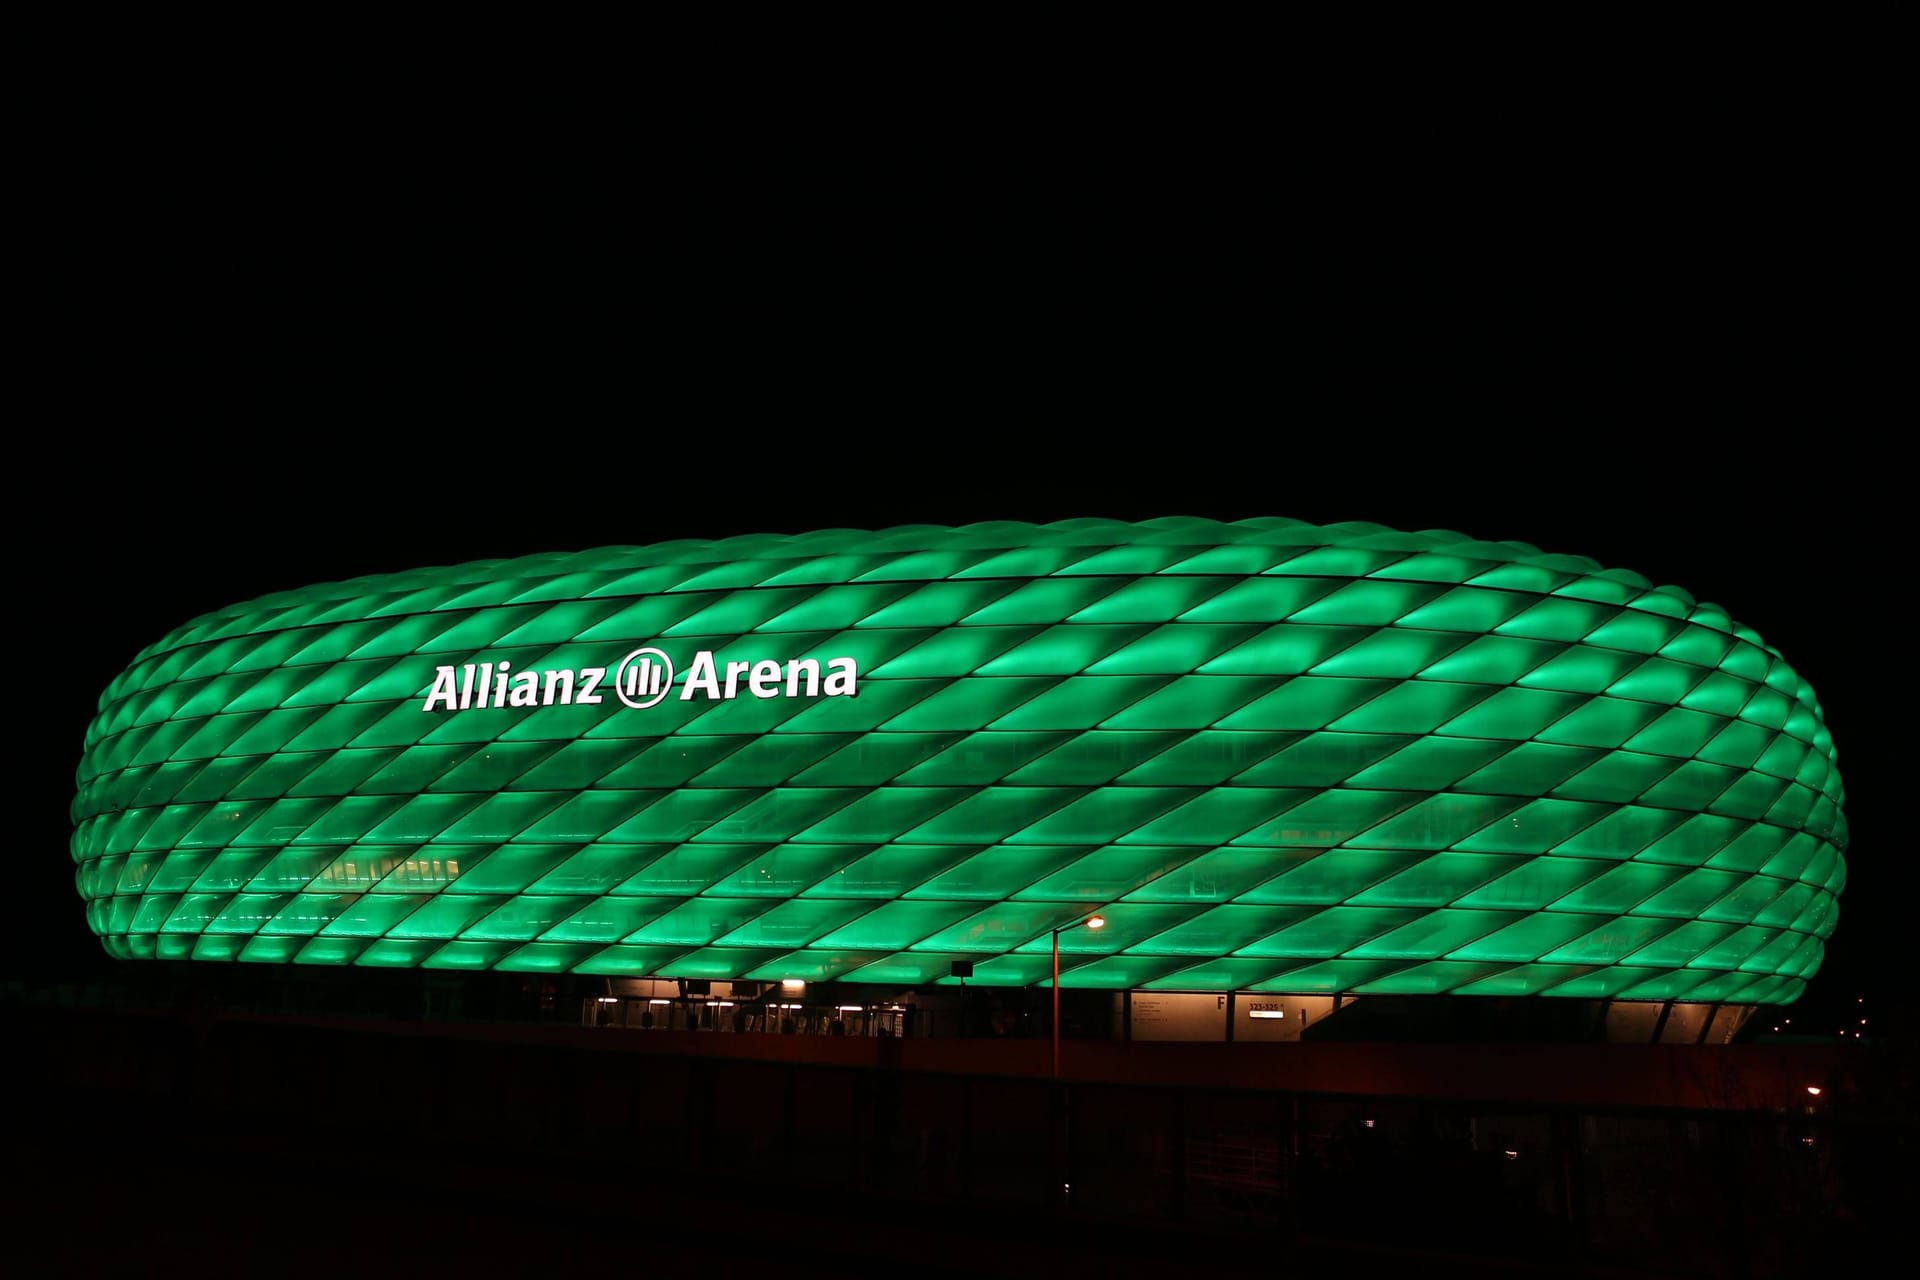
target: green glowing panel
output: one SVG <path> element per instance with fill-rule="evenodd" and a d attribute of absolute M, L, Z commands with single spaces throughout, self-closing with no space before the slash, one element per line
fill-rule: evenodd
<path fill-rule="evenodd" d="M 1515 909 L 1537 910 L 1559 900 L 1576 888 L 1607 873 L 1612 865 L 1604 861 L 1564 857 L 1533 857 L 1520 859 L 1517 866 L 1502 876 L 1459 897 L 1456 905 L 1494 910 Z"/>
<path fill-rule="evenodd" d="M 873 899 L 894 899 L 924 884 L 979 852 L 977 846 L 903 845 L 891 844 L 866 852 L 868 845 L 820 846 L 845 852 L 844 865 L 805 891 L 805 896 L 854 897 Z"/>
<path fill-rule="evenodd" d="M 1411 966 L 1358 985 L 1354 990 L 1360 994 L 1405 995 L 1433 995 L 1446 993 L 1479 980 L 1483 980 L 1504 971 L 1508 966 L 1496 963 L 1468 963 L 1437 961 Z"/>
<path fill-rule="evenodd" d="M 1630 963 L 1667 967 L 1676 967 L 1688 964 L 1729 934 L 1735 927 L 1727 924 L 1695 920 L 1682 925 L 1629 957 Z"/>
<path fill-rule="evenodd" d="M 627 897 L 592 897 L 575 914 L 552 927 L 542 936 L 554 941 L 612 943 L 636 933 L 645 923 L 679 905 L 679 899 Z"/>
<path fill-rule="evenodd" d="M 1685 874 L 1679 869 L 1635 862 L 1614 867 L 1552 904 L 1558 910 L 1594 912 L 1617 912 L 1632 909 Z"/>
<path fill-rule="evenodd" d="M 424 896 L 396 894 L 369 894 L 361 897 L 324 928 L 323 933 L 329 936 L 382 937 L 423 903 Z"/>
<path fill-rule="evenodd" d="M 741 928 L 770 908 L 765 901 L 694 898 L 648 923 L 628 937 L 627 941 L 640 944 L 671 945 L 686 948 L 706 945 L 725 935 Z"/>
<path fill-rule="evenodd" d="M 1317 667 L 1330 657 L 1370 634 L 1367 629 L 1286 623 L 1267 628 L 1236 647 L 1202 665 L 1199 670 L 1202 675 L 1291 675 L 1304 673 Z"/>
<path fill-rule="evenodd" d="M 1595 923 L 1592 916 L 1570 913 L 1543 912 L 1524 917 L 1487 934 L 1476 937 L 1449 953 L 1450 958 L 1467 961 L 1494 961 L 1517 962 L 1530 961 L 1590 931 Z"/>
<path fill-rule="evenodd" d="M 634 860 L 640 868 L 613 890 L 616 894 L 684 896 L 698 893 L 741 866 L 759 851 L 753 847 L 721 844 L 707 845 L 688 844 L 674 847 L 651 846 L 634 850 Z"/>
<path fill-rule="evenodd" d="M 1793 1000 L 1819 965 L 1846 877 L 1844 793 L 1815 693 L 1772 649 L 1717 607 L 1572 555 L 1358 523 L 1324 527 L 1264 518 L 848 530 L 596 550 L 428 569 L 287 591 L 193 619 L 139 653 L 101 695 L 77 769 L 70 852 L 87 924 L 117 958 L 911 985 L 948 982 L 951 960 L 969 959 L 987 986 L 1046 983 L 1051 928 L 1063 925 L 1064 984 L 1075 988 Z M 1103 933 L 1076 927 L 1094 910 L 1110 917 Z"/>
<path fill-rule="evenodd" d="M 493 912 L 464 931 L 462 936 L 468 938 L 526 941 L 538 936 L 572 915 L 586 901 L 581 898 L 522 895 L 510 898 Z"/>
<path fill-rule="evenodd" d="M 1447 653 L 1462 646 L 1467 640 L 1466 636 L 1442 632 L 1426 632 L 1387 628 L 1368 634 L 1365 638 L 1323 661 L 1313 669 L 1315 674 L 1335 676 L 1380 677 L 1403 679 L 1422 671 Z"/>
<path fill-rule="evenodd" d="M 1257 992 L 1324 994 L 1352 990 L 1405 967 L 1400 961 L 1337 959 L 1294 967 L 1264 981 L 1248 984 L 1246 989 Z"/>
<path fill-rule="evenodd" d="M 942 752 L 963 737 L 958 733 L 890 733 L 856 736 L 819 763 L 793 776 L 790 781 L 798 787 L 824 786 L 870 788 L 903 778 L 921 761 Z M 955 781 L 941 776 L 937 781 L 947 783 Z"/>
<path fill-rule="evenodd" d="M 1148 785 L 1215 786 L 1235 777 L 1297 739 L 1298 735 L 1283 733 L 1259 733 L 1204 730 L 1187 737 L 1171 734 L 1161 749 L 1120 777 L 1124 784 Z"/>
<path fill-rule="evenodd" d="M 1265 906 L 1230 904 L 1208 909 L 1135 944 L 1132 949 L 1162 955 L 1217 957 L 1234 952 L 1313 914 L 1314 908 L 1302 906 Z"/>
<path fill-rule="evenodd" d="M 1218 592 L 1232 580 L 1181 576 L 1161 577 L 1149 575 L 1135 578 L 1072 615 L 1071 621 L 1082 623 L 1119 622 L 1154 623 L 1165 622 L 1181 615 Z"/>
<path fill-rule="evenodd" d="M 1616 749 L 1660 716 L 1660 709 L 1654 705 L 1599 695 L 1584 702 L 1577 709 L 1537 733 L 1541 741 L 1570 745 Z"/>
<path fill-rule="evenodd" d="M 1636 664 L 1637 660 L 1630 655 L 1576 646 L 1563 652 L 1520 677 L 1517 683 L 1522 687 L 1592 694 L 1604 692 Z"/>
<path fill-rule="evenodd" d="M 1452 790 L 1453 784 L 1497 758 L 1514 753 L 1511 744 L 1498 741 L 1425 737 L 1416 740 L 1381 763 L 1354 776 L 1352 780 L 1355 787 L 1398 786 L 1427 791 Z M 1465 789 L 1503 791 L 1503 787 L 1489 787 L 1483 777 L 1481 787 Z M 1507 775 L 1511 778 L 1519 766 L 1514 766 Z"/>
<path fill-rule="evenodd" d="M 1259 628 L 1250 624 L 1234 625 L 1213 625 L 1193 623 L 1174 623 L 1157 629 L 1134 643 L 1092 664 L 1088 669 L 1091 674 L 1137 674 L 1170 671 L 1190 671 L 1249 637 Z"/>
<path fill-rule="evenodd" d="M 1032 636 L 996 658 L 977 660 L 958 674 L 974 671 L 983 676 L 1063 676 L 1078 673 L 1149 630 L 1141 625 L 1060 624 L 1035 634 L 1030 631 L 1013 631 L 997 647 L 1006 648 L 1006 641 Z M 941 633 L 925 647 L 938 645 L 942 652 L 960 642 L 979 636 L 989 640 L 998 639 L 994 630 L 956 629 Z M 899 666 L 907 661 L 904 657 L 889 666 Z"/>
<path fill-rule="evenodd" d="M 1513 687 L 1499 689 L 1455 718 L 1438 727 L 1436 732 L 1452 737 L 1504 739 L 1522 741 L 1540 734 L 1587 700 L 1581 695 Z"/>
<path fill-rule="evenodd" d="M 1235 781 L 1242 784 L 1321 788 L 1351 782 L 1376 762 L 1419 740 L 1408 736 L 1374 735 L 1347 733 L 1323 732 L 1302 735 L 1286 735 L 1298 741 L 1236 776 Z"/>
<path fill-rule="evenodd" d="M 1071 860 L 1086 853 L 1086 846 L 1023 845 L 990 847 L 928 878 L 905 893 L 908 898 L 943 900 L 996 899 L 1009 897 Z"/>
<path fill-rule="evenodd" d="M 1620 751 L 1604 753 L 1589 750 L 1578 753 L 1577 771 L 1553 790 L 1555 795 L 1571 799 L 1592 800 L 1620 804 L 1637 798 L 1672 772 L 1680 762 L 1672 759 Z M 1528 749 L 1573 752 L 1574 748 L 1550 748 L 1543 744 L 1528 744 Z"/>
<path fill-rule="evenodd" d="M 1124 949 L 1139 950 L 1139 945 L 1207 909 L 1200 905 L 1142 904 L 1121 904 L 1102 912 L 1104 926 L 1098 930 L 1075 928 L 1064 931 L 1059 941 L 1062 956 L 1107 955 Z M 1050 949 L 1050 937 L 1038 937 L 1018 949 L 1029 952 Z"/>
<path fill-rule="evenodd" d="M 1298 967 L 1298 962 L 1263 958 L 1239 957 L 1224 957 L 1178 969 L 1142 984 L 1148 990 L 1195 991 L 1207 992 L 1251 988 L 1282 970 Z"/>
<path fill-rule="evenodd" d="M 1588 933 L 1548 953 L 1542 959 L 1556 963 L 1595 964 L 1613 965 L 1638 949 L 1671 931 L 1675 926 L 1673 921 L 1629 916 L 1623 916 L 1607 922 Z"/>
<path fill-rule="evenodd" d="M 972 903 L 900 900 L 886 903 L 848 920 L 815 941 L 815 945 L 825 948 L 858 951 L 905 950 L 973 912 Z"/>
<path fill-rule="evenodd" d="M 1168 895 L 1149 895 L 1144 898 L 1132 892 L 1186 865 L 1196 851 L 1186 848 L 1158 846 L 1106 847 L 1098 849 L 1022 890 L 1013 897 L 1046 901 L 1076 899 L 1099 905 L 1132 895 L 1137 900 L 1168 901 Z M 1194 901 L 1193 895 L 1175 895 L 1173 901 Z"/>
<path fill-rule="evenodd" d="M 1514 917 L 1495 912 L 1461 909 L 1445 909 L 1426 913 L 1419 918 L 1384 935 L 1349 949 L 1346 954 L 1363 958 L 1386 958 L 1412 961 L 1436 954 L 1445 954 L 1513 921 Z"/>
<path fill-rule="evenodd" d="M 981 786 L 1000 781 L 1049 781 L 1046 777 L 1018 777 L 1014 775 L 1075 736 L 1069 732 L 1033 733 L 983 731 L 964 736 L 897 776 L 899 781 L 910 784 L 917 781 L 959 786 Z M 1087 781 L 1095 784 L 1107 781 L 1118 769 L 1118 765 Z M 877 744 L 882 750 L 891 749 L 892 743 Z"/>
<path fill-rule="evenodd" d="M 1243 947 L 1238 954 L 1257 956 L 1288 957 L 1335 957 L 1348 954 L 1372 939 L 1419 918 L 1422 914 L 1418 910 L 1350 907 L 1329 907 L 1269 937 Z"/>
<path fill-rule="evenodd" d="M 720 946 L 801 948 L 816 938 L 866 912 L 868 908 L 865 903 L 814 899 L 790 900 L 763 912 L 717 940 Z"/>
<path fill-rule="evenodd" d="M 750 970 L 745 977 L 760 981 L 779 981 L 791 979 L 813 982 L 826 982 L 868 963 L 872 956 L 872 951 L 832 951 L 815 948 L 806 948 L 786 954 Z"/>
<path fill-rule="evenodd" d="M 1303 789 L 1235 787 L 1207 790 L 1149 822 L 1144 822 L 1119 838 L 1125 841 L 1183 842 L 1209 845 L 1227 843 L 1238 836 L 1270 823 L 1307 799 L 1311 793 Z M 1082 798 L 1082 807 L 1094 802 L 1092 798 Z"/>
<path fill-rule="evenodd" d="M 359 954 L 370 944 L 369 940 L 328 936 L 315 938 L 302 947 L 294 957 L 294 963 L 307 964 L 341 965 L 353 963 Z"/>
<path fill-rule="evenodd" d="M 1562 646 L 1551 642 L 1496 635 L 1481 635 L 1419 673 L 1429 679 L 1470 682 L 1499 688 L 1507 685 L 1560 651 Z"/>
<path fill-rule="evenodd" d="M 1413 906 L 1441 907 L 1456 902 L 1478 887 L 1507 873 L 1528 866 L 1534 860 L 1517 856 L 1508 857 L 1451 852 L 1434 855 L 1350 898 L 1358 905 Z"/>
<path fill-rule="evenodd" d="M 188 958 L 203 960 L 238 960 L 249 939 L 208 933 L 193 939 Z"/>
<path fill-rule="evenodd" d="M 1197 850 L 1185 849 L 1179 852 L 1189 857 L 1125 896 L 1133 901 L 1193 901 L 1224 903 L 1250 891 L 1286 867 L 1313 855 L 1316 851 L 1287 851 L 1242 847 L 1222 847 L 1191 857 Z"/>

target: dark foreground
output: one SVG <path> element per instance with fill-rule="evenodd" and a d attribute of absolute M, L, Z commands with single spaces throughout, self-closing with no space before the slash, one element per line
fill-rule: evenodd
<path fill-rule="evenodd" d="M 1817 1046 L 1669 1046 L 1067 1045 L 1062 1084 L 1052 1081 L 1046 1042 L 884 1041 L 275 1017 L 182 1010 L 139 1013 L 26 1005 L 8 1008 L 14 1097 L 6 1112 L 8 1274 L 87 1275 L 133 1270 L 220 1275 L 527 1275 L 603 1268 L 660 1275 L 846 1275 L 886 1266 L 939 1275 L 1241 1275 L 1322 1266 L 1363 1273 L 1780 1275 L 1864 1259 L 1912 1193 L 1913 1138 L 1900 1108 L 1883 1104 L 1876 1061 Z"/>

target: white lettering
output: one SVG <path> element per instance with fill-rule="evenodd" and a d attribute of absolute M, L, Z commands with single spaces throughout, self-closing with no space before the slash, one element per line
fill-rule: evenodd
<path fill-rule="evenodd" d="M 450 666 L 441 666 L 436 668 L 436 678 L 423 706 L 423 710 L 434 711 L 436 699 L 444 699 L 447 710 L 458 710 L 458 704 L 454 668 Z"/>
<path fill-rule="evenodd" d="M 745 674 L 752 664 L 744 662 L 729 662 L 727 665 L 724 698 L 730 700 L 737 696 L 737 684 L 739 677 Z"/>
<path fill-rule="evenodd" d="M 857 690 L 857 673 L 854 659 L 846 657 L 829 659 L 824 691 L 825 696 L 854 696 Z"/>
<path fill-rule="evenodd" d="M 511 671 L 512 663 L 498 660 L 438 667 L 422 705 L 424 711 L 564 705 L 600 705 L 604 700 L 598 690 L 610 674 L 607 667 Z M 682 684 L 680 699 L 731 700 L 741 695 L 743 685 L 758 700 L 778 697 L 853 696 L 857 694 L 857 661 L 851 657 L 828 658 L 823 681 L 821 659 L 790 659 L 784 663 L 785 688 L 781 684 L 784 665 L 774 658 L 727 662 L 723 678 L 712 650 L 696 652 Z M 672 658 L 659 649 L 636 650 L 621 663 L 620 702 L 642 712 L 670 693 L 674 668 Z"/>
<path fill-rule="evenodd" d="M 754 697 L 762 700 L 779 696 L 780 664 L 772 660 L 761 660 L 753 664 L 749 680 L 749 688 Z"/>
<path fill-rule="evenodd" d="M 720 693 L 713 655 L 710 651 L 703 650 L 697 653 L 690 666 L 680 700 L 692 700 L 697 690 L 703 690 L 707 699 L 719 699 Z"/>
<path fill-rule="evenodd" d="M 787 688 L 786 692 L 788 697 L 799 696 L 801 676 L 805 676 L 805 696 L 812 697 L 819 693 L 820 669 L 819 663 L 816 659 L 789 660 L 787 667 Z"/>

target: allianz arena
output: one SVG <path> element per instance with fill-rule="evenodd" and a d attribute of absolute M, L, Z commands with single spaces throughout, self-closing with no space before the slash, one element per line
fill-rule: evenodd
<path fill-rule="evenodd" d="M 1815 693 L 1759 635 L 1680 589 L 1531 545 L 1353 524 L 1175 519 L 849 530 L 609 548 L 361 578 L 261 598 L 191 621 L 147 648 L 102 694 L 79 767 L 72 851 L 89 924 L 114 956 L 918 988 L 923 985 L 1048 986 L 1058 938 L 1062 987 L 1145 993 L 1520 996 L 1752 1005 L 1793 1001 L 1820 964 L 1845 879 L 1843 789 Z"/>

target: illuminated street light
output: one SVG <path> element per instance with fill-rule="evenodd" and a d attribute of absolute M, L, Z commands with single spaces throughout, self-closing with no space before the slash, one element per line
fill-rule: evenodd
<path fill-rule="evenodd" d="M 1095 913 L 1056 925 L 1051 929 L 1052 957 L 1052 1077 L 1057 1087 L 1060 1075 L 1060 982 L 1059 939 L 1062 931 L 1084 923 L 1087 928 L 1098 931 L 1108 923 L 1102 914 Z M 1057 1207 L 1064 1206 L 1071 1194 L 1071 1185 L 1064 1175 L 1071 1165 L 1071 1111 L 1062 1105 L 1061 1090 L 1056 1087 L 1054 1102 L 1058 1108 L 1053 1131 L 1056 1176 L 1060 1189 Z"/>
<path fill-rule="evenodd" d="M 1060 1073 L 1060 983 L 1059 940 L 1062 930 L 1083 923 L 1090 929 L 1097 930 L 1106 926 L 1106 921 L 1102 915 L 1097 913 L 1052 928 L 1052 1077 L 1057 1080 Z"/>

